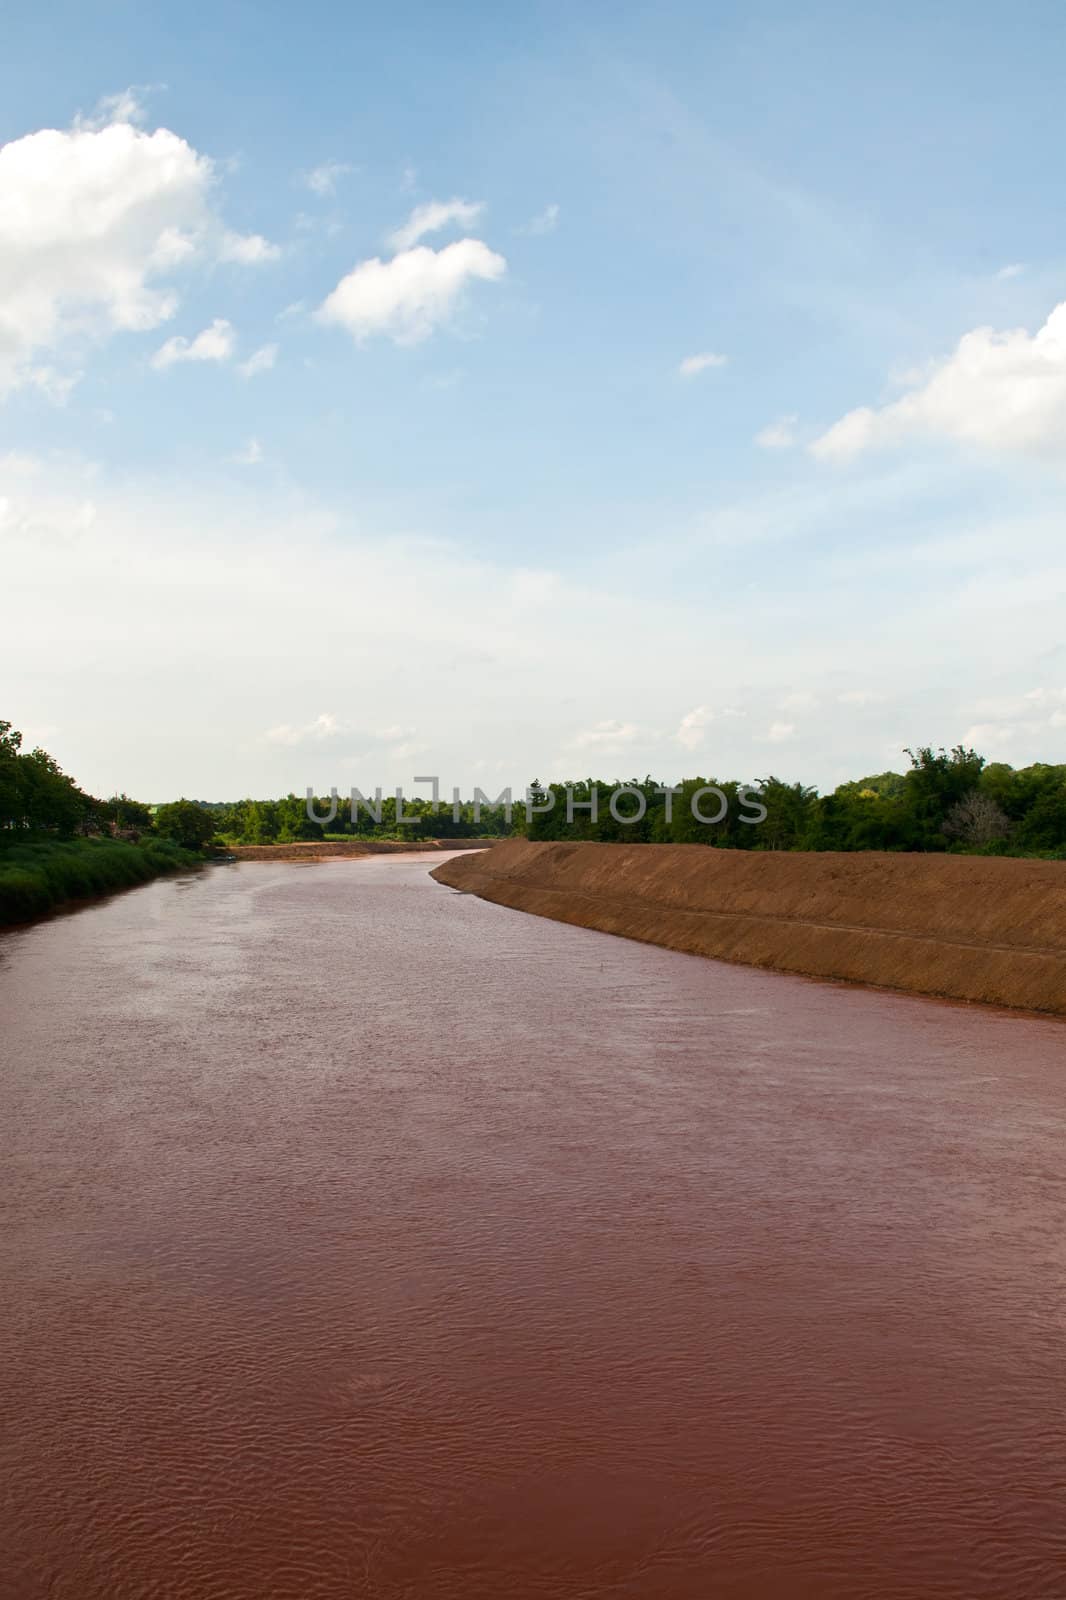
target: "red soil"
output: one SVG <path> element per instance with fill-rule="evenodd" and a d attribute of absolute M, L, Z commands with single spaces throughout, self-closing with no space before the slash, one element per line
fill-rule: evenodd
<path fill-rule="evenodd" d="M 484 850 L 489 842 L 483 839 L 461 839 L 396 841 L 351 839 L 342 841 L 305 841 L 282 844 L 233 846 L 230 853 L 239 860 L 273 861 L 316 860 L 339 857 L 362 857 L 366 855 L 471 849 Z"/>
<path fill-rule="evenodd" d="M 432 873 L 440 882 L 516 909 L 696 954 L 817 977 L 840 979 L 959 999 L 1066 1014 L 1066 865 L 1054 862 L 944 855 L 749 853 L 699 846 L 533 843 L 518 839 L 501 842 L 483 853 L 445 862 Z"/>

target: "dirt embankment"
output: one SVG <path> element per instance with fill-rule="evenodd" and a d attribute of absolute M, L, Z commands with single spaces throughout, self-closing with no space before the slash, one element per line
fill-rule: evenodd
<path fill-rule="evenodd" d="M 492 841 L 483 839 L 458 839 L 397 841 L 383 840 L 362 840 L 354 839 L 339 841 L 304 841 L 282 844 L 233 846 L 229 854 L 239 860 L 286 861 L 299 860 L 313 861 L 337 857 L 358 857 L 379 854 L 471 849 L 483 851 Z"/>
<path fill-rule="evenodd" d="M 746 853 L 699 846 L 533 843 L 518 839 L 504 841 L 478 855 L 447 861 L 432 873 L 442 883 L 516 909 L 696 954 L 800 974 L 886 986 L 923 994 L 1066 1014 L 1066 863 L 935 855 Z"/>

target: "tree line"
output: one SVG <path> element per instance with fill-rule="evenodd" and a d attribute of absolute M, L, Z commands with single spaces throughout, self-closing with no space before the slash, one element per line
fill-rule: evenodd
<path fill-rule="evenodd" d="M 441 803 L 436 809 L 428 799 L 405 798 L 400 822 L 393 796 L 382 798 L 379 818 L 342 796 L 327 823 L 311 820 L 304 796 L 219 802 L 185 799 L 153 806 L 121 794 L 102 801 L 84 792 L 42 748 L 23 752 L 21 736 L 9 722 L 0 721 L 0 840 L 8 843 L 31 834 L 54 837 L 107 836 L 168 839 L 190 851 L 233 843 L 266 844 L 334 837 L 440 839 L 526 835 L 531 839 L 694 843 L 741 849 L 824 851 L 968 851 L 1066 856 L 1066 766 L 1040 763 L 1018 770 L 964 747 L 908 749 L 908 769 L 847 781 L 828 794 L 772 775 L 752 783 L 696 777 L 670 787 L 648 776 L 619 783 L 587 778 L 569 784 L 532 782 L 528 816 L 524 796 L 516 795 L 514 806 Z M 327 818 L 333 801 L 319 798 L 313 805 L 317 817 Z M 765 815 L 753 824 L 752 801 Z"/>
<path fill-rule="evenodd" d="M 21 924 L 43 915 L 64 903 L 146 882 L 162 874 L 194 870 L 203 865 L 202 841 L 213 834 L 212 824 L 196 806 L 197 844 L 185 848 L 166 813 L 174 808 L 148 808 L 122 795 L 103 802 L 83 791 L 42 748 L 23 752 L 21 735 L 7 721 L 0 721 L 0 925 Z"/>
<path fill-rule="evenodd" d="M 54 757 L 40 747 L 22 751 L 22 734 L 7 721 L 0 719 L 0 843 L 10 846 L 23 843 L 29 838 L 75 839 L 104 836 L 135 841 L 144 838 L 169 840 L 187 850 L 202 850 L 212 839 L 216 831 L 212 816 L 194 802 L 184 800 L 161 806 L 151 806 L 122 794 L 103 800 L 88 794 L 64 771 Z"/>
<path fill-rule="evenodd" d="M 772 775 L 751 783 L 697 776 L 669 787 L 650 776 L 609 782 L 592 778 L 545 784 L 534 779 L 525 795 L 515 795 L 513 807 L 463 804 L 455 815 L 449 802 L 434 809 L 428 800 L 404 798 L 405 825 L 398 825 L 394 798 L 382 799 L 380 822 L 359 805 L 353 818 L 350 798 L 337 798 L 335 816 L 324 826 L 310 819 L 306 799 L 291 794 L 280 800 L 207 805 L 220 834 L 237 843 L 268 843 L 329 837 L 488 838 L 524 835 L 531 839 L 695 843 L 728 848 L 815 851 L 971 851 L 1066 856 L 1066 765 L 1038 763 L 1018 770 L 959 745 L 949 750 L 924 745 L 906 750 L 908 768 L 845 782 L 829 793 Z M 326 817 L 333 801 L 322 797 L 312 803 L 317 816 Z M 753 800 L 766 815 L 752 822 Z M 722 799 L 700 798 L 710 792 Z"/>
<path fill-rule="evenodd" d="M 1038 764 L 1017 770 L 1004 763 L 989 763 L 977 752 L 959 745 L 949 750 L 924 746 L 906 750 L 910 765 L 903 773 L 887 772 L 843 783 L 829 794 L 773 776 L 748 784 L 697 776 L 669 789 L 651 778 L 627 780 L 626 789 L 639 792 L 645 802 L 641 818 L 624 822 L 611 812 L 609 800 L 617 785 L 591 779 L 572 785 L 534 785 L 542 802 L 523 829 L 531 839 L 695 843 L 742 849 L 808 851 L 970 851 L 1058 856 L 1066 860 L 1066 765 Z M 759 801 L 766 816 L 753 826 L 743 807 L 745 793 Z M 702 790 L 722 794 L 722 804 L 699 799 Z M 625 801 L 631 816 L 641 809 L 635 796 Z M 722 820 L 710 823 L 700 819 L 721 810 Z M 574 792 L 567 818 L 566 789 Z"/>
<path fill-rule="evenodd" d="M 245 799 L 232 803 L 200 802 L 213 818 L 218 833 L 225 838 L 243 844 L 285 843 L 334 837 L 436 839 L 505 837 L 516 831 L 513 821 L 508 821 L 505 807 L 467 802 L 441 802 L 435 809 L 429 799 L 404 795 L 400 821 L 395 796 L 382 796 L 373 813 L 357 803 L 354 815 L 350 795 L 314 799 L 310 808 L 324 823 L 311 820 L 307 798 L 291 794 L 276 800 Z"/>

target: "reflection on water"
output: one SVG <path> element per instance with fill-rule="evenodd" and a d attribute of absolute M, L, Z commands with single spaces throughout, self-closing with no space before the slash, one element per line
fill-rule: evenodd
<path fill-rule="evenodd" d="M 4 1592 L 20 1600 L 277 1600 L 366 1595 L 387 1600 L 780 1597 L 963 1599 L 1066 1595 L 1066 1426 L 1062 1406 L 1065 1032 L 1061 1024 L 828 986 L 703 961 L 516 914 L 434 885 L 422 856 L 316 866 L 245 864 L 147 888 L 0 939 L 6 1065 L 0 1075 L 0 1140 L 4 1161 L 0 1365 L 6 1392 L 0 1454 Z"/>

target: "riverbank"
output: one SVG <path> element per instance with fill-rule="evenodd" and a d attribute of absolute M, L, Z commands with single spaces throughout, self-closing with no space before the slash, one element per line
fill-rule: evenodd
<path fill-rule="evenodd" d="M 338 858 L 353 858 L 384 854 L 406 854 L 414 852 L 438 852 L 442 850 L 484 850 L 495 841 L 488 839 L 466 838 L 456 839 L 381 840 L 352 838 L 347 840 L 298 841 L 284 844 L 250 845 L 232 845 L 228 851 L 238 861 L 314 861 Z"/>
<path fill-rule="evenodd" d="M 0 926 L 11 926 L 39 918 L 64 905 L 88 900 L 112 891 L 144 883 L 164 874 L 202 867 L 203 858 L 166 840 L 153 839 L 138 843 L 107 839 L 86 838 L 66 840 L 42 840 L 0 845 Z"/>
<path fill-rule="evenodd" d="M 845 980 L 923 994 L 1066 1015 L 1066 866 L 1055 862 L 943 855 L 750 853 L 697 846 L 537 843 L 516 839 L 503 841 L 480 855 L 446 861 L 431 874 L 441 883 L 515 909 L 703 956 L 814 977 Z"/>

